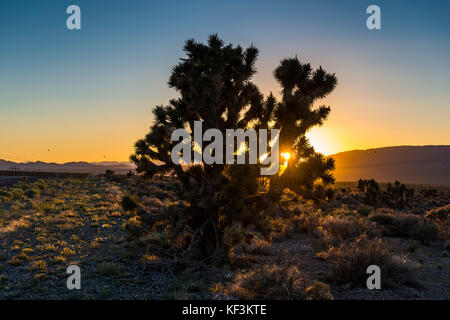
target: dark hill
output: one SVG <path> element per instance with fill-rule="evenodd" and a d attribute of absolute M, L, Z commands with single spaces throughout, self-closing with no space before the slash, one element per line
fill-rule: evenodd
<path fill-rule="evenodd" d="M 450 185 L 450 146 L 397 146 L 395 147 L 387 147 L 364 150 L 356 150 L 343 152 L 332 155 L 336 162 L 336 167 L 335 176 L 337 181 L 355 181 L 362 177 L 363 179 L 372 178 L 381 182 L 391 182 L 396 180 L 405 183 L 441 184 Z"/>
<path fill-rule="evenodd" d="M 0 171 L 6 171 L 11 170 L 11 167 L 16 167 L 18 171 L 37 172 L 48 172 L 71 173 L 84 173 L 97 174 L 104 173 L 107 168 L 119 174 L 123 174 L 131 170 L 135 170 L 134 164 L 127 162 L 109 162 L 99 163 L 77 162 L 70 162 L 61 164 L 53 163 L 47 163 L 39 161 L 35 162 L 19 163 L 0 159 Z"/>

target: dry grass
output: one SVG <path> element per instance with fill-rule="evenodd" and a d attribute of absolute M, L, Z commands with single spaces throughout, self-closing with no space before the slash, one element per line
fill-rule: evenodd
<path fill-rule="evenodd" d="M 234 224 L 225 229 L 223 240 L 227 250 L 223 255 L 228 257 L 226 268 L 230 275 L 225 286 L 218 284 L 215 290 L 223 292 L 229 297 L 248 299 L 333 299 L 327 283 L 340 284 L 352 283 L 363 288 L 367 278 L 366 267 L 375 263 L 382 268 L 382 287 L 393 287 L 403 284 L 414 284 L 413 268 L 402 255 L 403 247 L 386 245 L 385 240 L 400 237 L 404 243 L 413 239 L 426 242 L 449 239 L 449 205 L 441 205 L 445 200 L 427 197 L 428 204 L 437 203 L 434 209 L 425 208 L 426 214 L 412 214 L 407 210 L 400 212 L 361 204 L 348 188 L 343 196 L 338 190 L 338 197 L 333 201 L 316 204 L 302 202 L 291 194 L 283 198 L 282 203 L 264 212 L 245 212 L 250 219 L 257 219 L 257 228 Z M 166 270 L 167 261 L 183 251 L 189 243 L 189 232 L 176 243 L 169 243 L 165 222 L 155 225 L 147 237 L 138 239 L 140 246 L 125 241 L 125 226 L 142 227 L 131 202 L 135 201 L 145 208 L 174 208 L 183 202 L 176 197 L 177 183 L 161 181 L 144 182 L 138 179 L 131 179 L 122 185 L 102 181 L 52 180 L 33 183 L 21 183 L 9 188 L 0 188 L 0 260 L 1 279 L 10 287 L 15 287 L 10 281 L 19 273 L 43 282 L 47 278 L 54 282 L 57 274 L 63 274 L 66 266 L 76 260 L 91 265 L 92 278 L 96 277 L 108 284 L 132 274 L 126 281 L 133 281 L 136 270 L 145 270 L 145 276 L 139 280 L 141 287 L 149 284 L 149 270 L 163 270 L 171 280 L 159 287 L 158 297 L 181 299 L 209 298 L 204 291 L 208 288 L 205 274 L 199 273 L 195 279 L 172 274 L 173 269 Z M 127 211 L 122 208 L 123 194 L 137 195 L 126 207 Z M 115 292 L 95 291 L 93 297 L 115 297 Z M 308 257 L 303 256 L 304 250 L 305 238 L 309 246 Z M 316 262 L 321 268 L 322 276 L 315 276 Z M 124 243 L 114 251 L 117 243 L 116 236 Z M 294 243 L 295 250 L 283 250 Z M 317 252 L 325 261 L 314 258 Z M 329 279 L 324 278 L 329 267 Z M 285 262 L 291 256 L 296 258 Z"/>

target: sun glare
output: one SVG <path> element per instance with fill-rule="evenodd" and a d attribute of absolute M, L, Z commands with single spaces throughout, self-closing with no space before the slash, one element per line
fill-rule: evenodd
<path fill-rule="evenodd" d="M 339 152 L 339 143 L 335 133 L 326 131 L 326 128 L 314 128 L 306 135 L 309 140 L 311 145 L 314 147 L 315 151 L 328 155 Z"/>
<path fill-rule="evenodd" d="M 290 157 L 290 153 L 288 152 L 283 152 L 285 153 L 281 153 L 281 156 L 287 161 L 288 161 Z"/>

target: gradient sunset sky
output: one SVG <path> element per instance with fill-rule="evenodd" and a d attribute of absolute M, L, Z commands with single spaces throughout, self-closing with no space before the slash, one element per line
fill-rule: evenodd
<path fill-rule="evenodd" d="M 147 133 L 152 121 L 151 109 L 156 105 L 165 104 L 177 94 L 166 85 L 172 69 L 183 55 L 182 48 L 186 39 L 206 40 L 209 34 L 216 33 L 225 41 L 246 47 L 252 44 L 260 50 L 255 81 L 264 94 L 279 94 L 280 88 L 271 74 L 282 58 L 296 56 L 303 62 L 309 62 L 315 67 L 321 66 L 338 77 L 338 87 L 323 103 L 333 107 L 329 119 L 323 126 L 310 132 L 311 141 L 318 151 L 329 154 L 347 150 L 399 145 L 450 144 L 450 1 L 298 1 L 183 1 L 41 0 L 37 1 L 7 0 L 0 2 L 0 158 L 23 162 L 39 160 L 50 162 L 89 161 L 127 161 L 135 141 Z M 66 7 L 72 4 L 81 6 L 82 30 L 69 31 L 66 27 Z M 366 25 L 366 9 L 372 3 L 381 7 L 382 30 L 367 30 Z"/>

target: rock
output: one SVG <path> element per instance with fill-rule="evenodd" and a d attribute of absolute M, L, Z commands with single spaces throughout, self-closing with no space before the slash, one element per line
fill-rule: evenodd
<path fill-rule="evenodd" d="M 232 272 L 227 272 L 226 274 L 225 272 L 224 278 L 229 281 L 231 280 L 233 275 Z"/>

